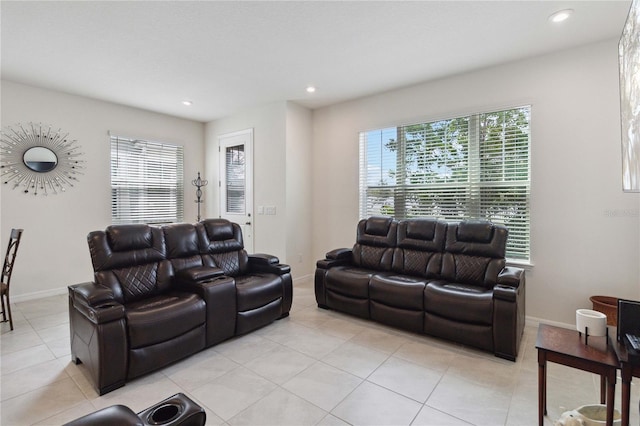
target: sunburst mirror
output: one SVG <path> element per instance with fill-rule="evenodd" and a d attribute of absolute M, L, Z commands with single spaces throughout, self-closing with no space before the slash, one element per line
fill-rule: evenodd
<path fill-rule="evenodd" d="M 14 189 L 21 189 L 24 193 L 36 195 L 56 194 L 66 191 L 67 187 L 73 187 L 84 169 L 81 149 L 76 140 L 71 140 L 68 133 L 64 133 L 61 129 L 53 130 L 51 126 L 31 123 L 24 126 L 20 124 L 8 128 L 2 132 L 2 137 L 0 141 L 0 153 L 2 157 L 0 164 L 2 183 L 10 186 Z"/>

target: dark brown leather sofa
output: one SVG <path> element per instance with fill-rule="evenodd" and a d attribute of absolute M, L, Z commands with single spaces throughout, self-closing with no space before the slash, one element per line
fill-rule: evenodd
<path fill-rule="evenodd" d="M 506 227 L 483 221 L 465 221 L 453 223 L 427 218 L 397 221 L 384 217 L 374 217 L 359 221 L 356 242 L 352 249 L 337 249 L 327 253 L 326 259 L 318 261 L 315 276 L 315 295 L 319 307 L 333 309 L 419 333 L 433 335 L 492 352 L 497 356 L 511 360 L 516 360 L 524 327 L 525 311 L 525 275 L 523 269 L 505 266 L 507 231 Z"/>
<path fill-rule="evenodd" d="M 261 254 L 248 255 L 244 248 L 240 226 L 223 219 L 209 219 L 196 224 L 175 224 L 158 227 L 143 225 L 113 225 L 102 231 L 91 232 L 87 237 L 94 271 L 94 281 L 69 286 L 69 305 L 72 360 L 85 364 L 99 394 L 104 394 L 124 385 L 126 381 L 158 369 L 236 335 L 247 333 L 289 314 L 292 301 L 292 282 L 289 265 L 280 264 L 277 257 Z"/>

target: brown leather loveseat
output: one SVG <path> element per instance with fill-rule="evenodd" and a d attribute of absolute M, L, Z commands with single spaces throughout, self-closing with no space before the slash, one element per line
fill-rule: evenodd
<path fill-rule="evenodd" d="M 465 221 L 453 223 L 427 218 L 397 221 L 386 217 L 374 217 L 359 221 L 356 242 L 352 249 L 337 249 L 327 253 L 326 259 L 318 261 L 315 276 L 315 295 L 319 307 L 333 309 L 412 331 L 437 336 L 492 352 L 497 356 L 511 360 L 516 359 L 524 327 L 525 307 L 525 275 L 523 269 L 505 266 L 507 231 L 506 227 L 483 221 Z"/>
<path fill-rule="evenodd" d="M 94 272 L 94 282 L 69 286 L 69 304 L 72 360 L 85 364 L 99 394 L 104 394 L 124 385 L 126 381 L 158 369 L 236 335 L 244 334 L 289 314 L 292 301 L 292 282 L 289 265 L 280 264 L 276 257 L 262 254 L 248 255 L 244 248 L 240 226 L 223 219 L 209 219 L 196 224 L 175 224 L 158 227 L 143 225 L 115 225 L 87 235 Z"/>

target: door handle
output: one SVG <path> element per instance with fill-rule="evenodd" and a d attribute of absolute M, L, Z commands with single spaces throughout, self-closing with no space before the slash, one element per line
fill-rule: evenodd
<path fill-rule="evenodd" d="M 251 225 L 251 222 L 246 222 L 245 225 Z"/>

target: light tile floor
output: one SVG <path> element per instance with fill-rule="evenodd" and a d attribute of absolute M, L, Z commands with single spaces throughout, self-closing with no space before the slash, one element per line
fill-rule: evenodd
<path fill-rule="evenodd" d="M 247 335 L 224 342 L 159 371 L 129 382 L 126 386 L 99 397 L 85 376 L 84 366 L 75 366 L 70 360 L 67 298 L 63 295 L 19 303 L 14 306 L 15 331 L 10 332 L 7 324 L 3 324 L 0 340 L 0 422 L 3 426 L 22 425 L 58 425 L 98 409 L 115 404 L 124 404 L 138 412 L 178 392 L 184 392 L 207 410 L 207 425 L 506 425 L 524 426 L 537 424 L 537 357 L 535 346 L 536 327 L 527 326 L 517 362 L 506 361 L 489 354 L 441 340 L 402 331 L 316 307 L 311 281 L 294 282 L 294 302 L 290 316 Z M 599 401 L 599 377 L 556 364 L 548 364 L 548 416 L 544 423 L 551 426 L 563 411 Z M 640 392 L 634 383 L 632 390 L 631 424 L 638 424 L 638 403 Z M 619 383 L 616 405 L 620 405 Z"/>

